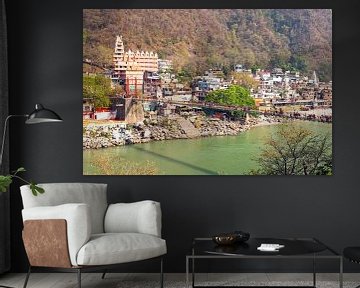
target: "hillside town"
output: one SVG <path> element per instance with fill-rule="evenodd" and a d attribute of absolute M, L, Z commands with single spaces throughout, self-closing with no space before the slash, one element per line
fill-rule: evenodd
<path fill-rule="evenodd" d="M 100 76 L 109 79 L 113 90 L 117 92 L 109 97 L 109 106 L 96 107 L 94 98 L 84 97 L 83 102 L 84 136 L 83 148 L 98 148 L 160 140 L 225 135 L 236 135 L 262 122 L 269 123 L 277 123 L 289 119 L 297 119 L 332 123 L 332 82 L 320 82 L 315 71 L 310 77 L 302 75 L 298 72 L 284 70 L 280 68 L 274 68 L 270 71 L 261 68 L 251 69 L 241 64 L 234 65 L 233 70 L 227 76 L 222 69 L 211 69 L 199 75 L 186 80 L 182 79 L 180 73 L 175 73 L 172 61 L 168 59 L 161 59 L 156 52 L 126 50 L 122 36 L 117 36 L 113 56 L 113 65 L 112 69 L 97 67 L 88 59 L 84 60 L 84 75 L 91 77 Z M 246 86 L 255 104 L 253 107 L 247 107 L 207 102 L 207 95 L 212 92 L 229 89 L 232 85 Z"/>
<path fill-rule="evenodd" d="M 231 84 L 241 84 L 232 76 L 226 78 L 222 70 L 218 69 L 212 69 L 192 79 L 190 85 L 186 85 L 176 78 L 176 74 L 173 72 L 172 61 L 159 58 L 156 52 L 125 50 L 122 36 L 117 36 L 115 44 L 113 59 L 114 68 L 110 70 L 103 70 L 103 74 L 111 78 L 113 84 L 119 84 L 125 91 L 118 97 L 129 97 L 159 100 L 170 100 L 184 102 L 204 102 L 207 94 L 211 91 L 228 88 Z M 249 69 L 240 64 L 235 64 L 234 72 L 252 77 L 258 83 L 257 87 L 249 89 L 260 111 L 272 108 L 280 108 L 284 106 L 298 106 L 303 110 L 319 107 L 332 107 L 332 82 L 320 82 L 314 70 L 312 77 L 300 75 L 299 72 L 284 71 L 280 68 L 275 68 L 270 71 L 259 69 Z M 85 98 L 84 112 L 93 110 Z M 96 119 L 96 110 L 94 114 L 84 113 L 84 118 L 91 118 Z"/>

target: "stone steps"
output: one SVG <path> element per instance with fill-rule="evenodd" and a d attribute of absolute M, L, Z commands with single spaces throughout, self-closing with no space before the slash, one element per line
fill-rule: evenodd
<path fill-rule="evenodd" d="M 188 138 L 193 138 L 200 137 L 200 133 L 199 129 L 195 128 L 193 124 L 190 121 L 190 120 L 183 118 L 178 118 L 177 121 L 181 127 L 182 130 L 184 131 Z"/>

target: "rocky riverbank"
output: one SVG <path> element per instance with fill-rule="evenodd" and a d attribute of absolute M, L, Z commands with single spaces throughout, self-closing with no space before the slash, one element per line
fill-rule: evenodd
<path fill-rule="evenodd" d="M 215 136 L 236 135 L 253 127 L 262 124 L 277 123 L 281 121 L 279 118 L 269 117 L 249 118 L 245 121 L 228 121 L 202 116 L 182 117 L 184 116 L 167 117 L 159 116 L 155 119 L 145 119 L 143 122 L 123 128 L 123 124 L 90 124 L 83 127 L 83 149 L 95 149 L 139 143 L 144 143 L 152 141 L 158 141 L 174 139 L 187 139 L 201 137 Z"/>

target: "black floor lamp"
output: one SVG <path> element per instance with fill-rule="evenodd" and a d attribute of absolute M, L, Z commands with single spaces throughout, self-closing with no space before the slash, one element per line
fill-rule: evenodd
<path fill-rule="evenodd" d="M 45 108 L 40 104 L 36 104 L 35 106 L 35 110 L 29 114 L 17 115 L 10 115 L 6 117 L 4 125 L 3 135 L 1 143 L 0 158 L 0 168 L 2 167 L 4 148 L 6 141 L 7 129 L 8 123 L 11 118 L 20 117 L 27 118 L 25 122 L 27 124 L 36 124 L 50 122 L 56 123 L 57 122 L 61 122 L 63 121 L 61 117 L 55 112 L 49 109 Z M 7 288 L 13 288 L 8 286 L 4 286 L 0 284 L 0 287 Z"/>
<path fill-rule="evenodd" d="M 17 115 L 10 115 L 5 119 L 2 143 L 0 154 L 0 167 L 2 166 L 2 162 L 6 138 L 7 126 L 8 123 L 11 118 L 20 117 L 27 118 L 25 122 L 27 124 L 36 124 L 50 122 L 61 122 L 63 121 L 61 117 L 55 112 L 49 109 L 45 108 L 44 107 L 44 106 L 40 104 L 36 104 L 35 106 L 35 110 L 29 114 Z"/>

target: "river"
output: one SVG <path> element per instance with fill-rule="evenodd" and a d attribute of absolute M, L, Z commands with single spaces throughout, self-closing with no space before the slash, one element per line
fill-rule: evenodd
<path fill-rule="evenodd" d="M 93 150 L 83 150 L 83 171 L 84 175 L 98 175 L 107 174 L 116 175 L 125 173 L 116 171 L 116 167 L 121 167 L 121 163 L 136 163 L 130 168 L 136 170 L 136 167 L 142 167 L 150 164 L 152 170 L 155 169 L 157 175 L 246 175 L 252 169 L 258 168 L 254 160 L 259 154 L 264 145 L 264 141 L 276 130 L 278 126 L 282 124 L 255 127 L 236 136 L 222 136 L 192 139 L 188 139 L 161 141 Z M 291 125 L 301 125 L 319 133 L 331 133 L 332 128 L 332 124 L 304 121 L 291 123 Z M 109 168 L 108 173 L 104 172 Z"/>

